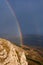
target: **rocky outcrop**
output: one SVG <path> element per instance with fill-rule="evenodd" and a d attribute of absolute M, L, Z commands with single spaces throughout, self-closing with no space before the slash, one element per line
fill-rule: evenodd
<path fill-rule="evenodd" d="M 25 54 L 25 52 L 17 46 L 12 44 L 10 41 L 0 38 L 0 65 L 28 65 Z"/>

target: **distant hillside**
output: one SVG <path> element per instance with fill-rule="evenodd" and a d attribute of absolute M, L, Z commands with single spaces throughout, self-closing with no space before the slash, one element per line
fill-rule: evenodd
<path fill-rule="evenodd" d="M 14 36 L 10 35 L 12 34 L 7 34 L 3 33 L 5 34 L 0 34 L 0 38 L 4 38 L 11 41 L 12 42 L 18 45 L 20 45 L 20 37 Z"/>
<path fill-rule="evenodd" d="M 23 42 L 24 44 L 30 46 L 28 45 L 33 46 L 38 46 L 43 47 L 43 35 L 24 35 L 23 38 Z M 8 34 L 0 34 L 0 38 L 4 38 L 10 40 L 12 42 L 18 44 L 16 45 L 20 45 L 21 41 L 20 42 L 20 37 L 12 36 Z"/>
<path fill-rule="evenodd" d="M 43 47 L 43 35 L 24 35 L 23 38 L 23 43 L 27 45 L 38 46 Z"/>

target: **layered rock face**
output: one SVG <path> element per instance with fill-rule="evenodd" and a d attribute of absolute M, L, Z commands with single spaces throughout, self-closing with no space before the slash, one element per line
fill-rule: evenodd
<path fill-rule="evenodd" d="M 17 46 L 12 44 L 10 41 L 0 38 L 0 65 L 28 65 L 26 58 L 25 53 L 21 48 L 20 50 L 18 46 L 17 48 Z"/>

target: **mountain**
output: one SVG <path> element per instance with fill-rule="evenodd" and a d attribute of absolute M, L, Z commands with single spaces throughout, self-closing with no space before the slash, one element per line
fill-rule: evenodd
<path fill-rule="evenodd" d="M 0 38 L 4 38 L 11 41 L 12 42 L 18 45 L 20 45 L 20 41 L 21 43 L 20 38 L 19 36 L 15 36 L 10 34 L 2 33 L 1 35 L 0 33 Z"/>
<path fill-rule="evenodd" d="M 36 46 L 43 47 L 43 35 L 23 35 L 23 44 L 29 46 Z M 20 45 L 21 41 L 20 42 L 20 37 L 15 36 L 11 36 L 11 34 L 0 34 L 0 37 L 3 38 L 7 39 L 14 43 L 18 45 Z"/>
<path fill-rule="evenodd" d="M 43 47 L 43 35 L 24 35 L 23 38 L 23 42 L 24 44 L 30 46 L 28 45 L 33 46 L 38 46 Z"/>

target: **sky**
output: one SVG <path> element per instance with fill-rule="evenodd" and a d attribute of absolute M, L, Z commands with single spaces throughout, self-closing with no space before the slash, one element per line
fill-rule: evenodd
<path fill-rule="evenodd" d="M 4 35 L 4 34 L 9 36 L 9 38 L 11 34 L 11 37 L 15 36 L 19 36 L 20 34 L 19 26 L 18 25 L 17 20 L 14 13 L 13 12 L 10 6 L 6 0 L 0 0 L 0 35 Z"/>
<path fill-rule="evenodd" d="M 25 35 L 25 34 L 42 34 L 43 35 L 43 0 L 8 0 L 9 3 L 10 3 L 10 5 L 11 5 L 12 9 L 16 15 L 18 22 L 20 26 L 20 28 L 23 35 Z M 0 0 L 0 30 L 1 30 L 1 34 L 3 31 L 5 32 L 5 31 L 10 33 L 12 31 L 14 30 L 14 32 L 10 34 L 14 34 L 14 32 L 15 32 L 15 35 L 19 30 L 17 30 L 18 29 L 15 18 L 13 16 L 11 13 L 7 5 L 6 5 L 5 0 Z M 7 24 L 10 24 L 8 26 L 5 26 L 7 21 L 7 22 Z M 12 20 L 15 21 L 15 22 L 12 23 Z M 4 21 L 3 23 L 2 21 Z M 2 24 L 3 26 L 1 26 Z M 9 26 L 11 27 L 9 28 Z M 6 16 L 6 15 L 8 15 Z M 7 29 L 9 29 L 7 30 Z M 4 5 L 4 6 L 3 6 Z M 7 12 L 7 13 L 6 12 Z M 7 18 L 7 19 L 6 19 Z M 8 22 L 7 22 L 8 21 Z M 10 21 L 10 22 L 9 21 Z M 10 29 L 11 29 L 11 30 Z M 15 30 L 14 29 L 15 29 Z M 10 30 L 10 31 L 9 31 Z M 16 31 L 16 32 L 15 31 Z"/>
<path fill-rule="evenodd" d="M 12 7 L 15 12 L 19 22 L 21 29 L 22 33 L 25 34 L 43 34 L 43 0 L 9 0 L 10 3 Z"/>

